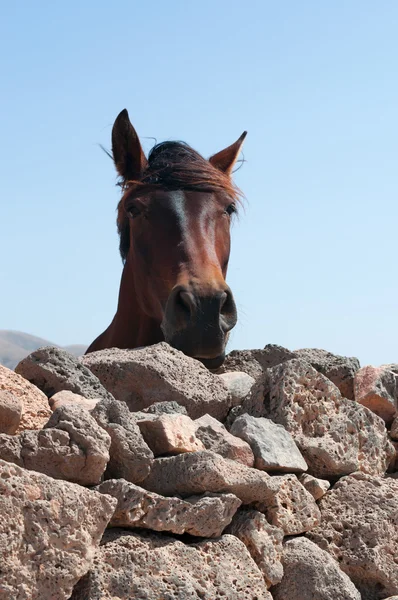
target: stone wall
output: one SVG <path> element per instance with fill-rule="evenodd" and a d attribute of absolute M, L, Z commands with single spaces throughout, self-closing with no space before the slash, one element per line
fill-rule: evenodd
<path fill-rule="evenodd" d="M 360 367 L 357 359 L 337 356 L 322 350 L 306 349 L 293 352 L 271 344 L 260 350 L 232 351 L 217 374 L 164 343 L 133 350 L 110 349 L 77 358 L 56 347 L 40 348 L 19 363 L 15 371 L 0 367 L 0 598 L 14 600 L 221 599 L 240 600 L 381 600 L 398 596 L 398 365 Z"/>

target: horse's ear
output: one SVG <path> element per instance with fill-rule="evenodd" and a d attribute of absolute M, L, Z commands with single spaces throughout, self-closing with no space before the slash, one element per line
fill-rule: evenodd
<path fill-rule="evenodd" d="M 231 174 L 234 165 L 238 157 L 244 140 L 247 134 L 246 130 L 236 142 L 224 149 L 210 157 L 209 162 L 215 167 L 229 175 Z"/>
<path fill-rule="evenodd" d="M 124 181 L 140 179 L 148 163 L 142 148 L 137 134 L 129 119 L 128 111 L 125 108 L 117 117 L 113 126 L 112 133 L 112 148 L 114 163 L 119 174 Z"/>

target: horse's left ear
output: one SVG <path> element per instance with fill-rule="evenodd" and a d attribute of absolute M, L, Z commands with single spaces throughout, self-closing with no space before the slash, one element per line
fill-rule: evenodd
<path fill-rule="evenodd" d="M 124 181 L 140 179 L 148 163 L 142 148 L 137 134 L 129 119 L 128 111 L 125 108 L 118 116 L 115 121 L 112 131 L 112 148 L 114 163 L 119 174 Z"/>
<path fill-rule="evenodd" d="M 245 131 L 236 142 L 219 152 L 215 154 L 209 158 L 209 162 L 215 167 L 229 175 L 231 174 L 234 165 L 238 157 L 244 140 L 247 134 L 247 131 Z"/>

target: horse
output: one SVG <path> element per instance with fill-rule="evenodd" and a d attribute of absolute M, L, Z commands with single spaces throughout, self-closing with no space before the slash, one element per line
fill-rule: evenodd
<path fill-rule="evenodd" d="M 115 120 L 112 131 L 112 155 L 120 180 L 122 196 L 117 209 L 117 224 L 123 268 L 116 314 L 108 328 L 92 342 L 86 353 L 108 348 L 132 349 L 164 341 L 187 355 L 199 360 L 210 369 L 216 369 L 224 363 L 226 346 L 230 331 L 237 323 L 237 311 L 232 292 L 225 282 L 230 254 L 230 230 L 231 220 L 238 208 L 242 194 L 232 180 L 232 172 L 247 132 L 243 133 L 236 142 L 206 159 L 184 142 L 168 141 L 155 145 L 146 159 L 138 136 L 130 121 L 128 113 L 125 108 Z"/>

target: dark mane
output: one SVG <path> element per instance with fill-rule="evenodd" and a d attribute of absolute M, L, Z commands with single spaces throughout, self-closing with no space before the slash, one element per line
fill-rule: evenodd
<path fill-rule="evenodd" d="M 124 207 L 126 197 L 131 197 L 132 194 L 143 194 L 157 189 L 174 190 L 185 190 L 222 192 L 230 196 L 232 200 L 238 200 L 242 194 L 234 184 L 229 176 L 212 166 L 210 162 L 204 158 L 187 144 L 183 142 L 167 141 L 155 145 L 151 150 L 148 157 L 148 167 L 139 181 L 121 181 L 120 184 L 124 192 L 118 206 L 117 226 L 120 237 L 120 251 L 123 261 L 126 260 L 130 245 L 130 234 L 129 219 Z"/>

